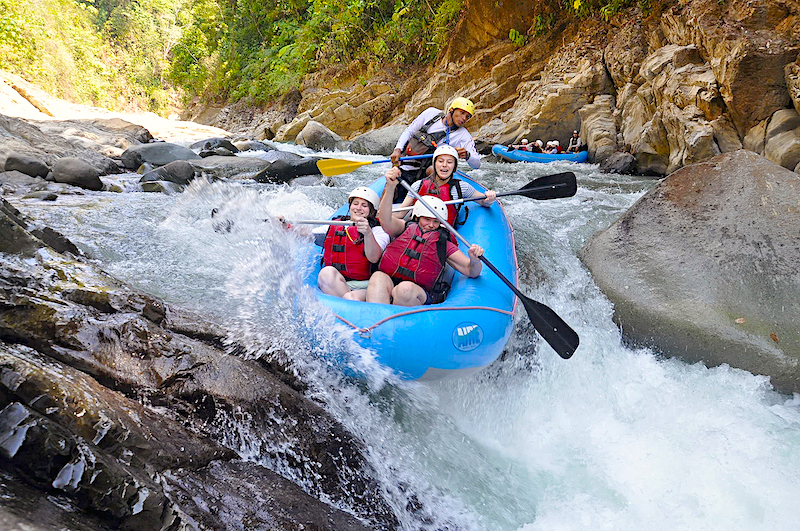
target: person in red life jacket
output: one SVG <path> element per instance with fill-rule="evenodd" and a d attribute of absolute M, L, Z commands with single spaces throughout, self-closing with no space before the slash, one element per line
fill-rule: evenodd
<path fill-rule="evenodd" d="M 422 196 L 436 196 L 445 201 L 456 199 L 479 197 L 484 197 L 477 202 L 486 207 L 490 206 L 496 199 L 496 191 L 487 190 L 485 194 L 477 191 L 469 183 L 453 178 L 458 164 L 458 154 L 455 148 L 445 144 L 440 146 L 435 150 L 433 158 L 433 175 L 411 185 L 413 190 Z M 455 226 L 458 215 L 458 209 L 456 205 L 447 205 L 447 222 Z M 402 203 L 401 207 L 411 206 L 417 201 L 409 194 Z M 403 218 L 408 211 L 402 210 L 395 213 L 397 217 Z"/>
<path fill-rule="evenodd" d="M 455 97 L 446 108 L 446 112 L 434 107 L 428 108 L 413 120 L 400 136 L 390 157 L 394 165 L 400 164 L 403 180 L 410 184 L 425 177 L 430 169 L 431 163 L 430 159 L 421 159 L 399 162 L 400 157 L 433 153 L 438 145 L 447 144 L 456 148 L 459 158 L 463 159 L 474 169 L 480 169 L 481 161 L 470 132 L 466 129 L 466 124 L 475 113 L 475 107 L 472 101 L 463 97 Z M 394 202 L 400 202 L 406 197 L 406 188 L 396 187 Z"/>
<path fill-rule="evenodd" d="M 349 215 L 337 219 L 352 220 L 356 224 L 351 226 L 332 225 L 328 228 L 323 245 L 323 267 L 318 275 L 317 283 L 320 290 L 324 293 L 352 300 L 364 301 L 366 297 L 366 289 L 375 265 L 379 260 L 390 239 L 376 219 L 376 215 L 379 204 L 378 194 L 372 189 L 365 187 L 358 187 L 349 194 Z"/>
<path fill-rule="evenodd" d="M 407 223 L 392 215 L 392 199 L 394 190 L 401 175 L 399 168 L 394 167 L 386 173 L 386 187 L 381 199 L 378 217 L 384 230 L 395 239 L 387 246 L 379 263 L 379 271 L 374 272 L 367 288 L 366 301 L 370 302 L 408 306 L 415 306 L 442 302 L 445 293 L 437 291 L 437 287 L 447 264 L 466 276 L 473 278 L 480 274 L 482 267 L 479 257 L 483 255 L 484 249 L 474 243 L 468 250 L 468 255 L 463 253 L 451 239 L 449 233 L 431 213 L 422 202 L 415 203 L 411 221 Z M 442 200 L 436 197 L 424 197 L 424 201 L 443 217 L 447 216 L 447 209 Z"/>

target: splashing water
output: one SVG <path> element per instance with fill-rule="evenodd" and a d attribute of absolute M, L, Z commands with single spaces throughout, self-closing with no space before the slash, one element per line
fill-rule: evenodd
<path fill-rule="evenodd" d="M 313 243 L 297 231 L 284 231 L 272 218 L 324 218 L 345 201 L 351 188 L 371 182 L 386 169 L 371 165 L 337 178 L 335 187 L 197 182 L 177 198 L 154 194 L 90 194 L 64 200 L 56 210 L 30 200 L 23 207 L 95 255 L 113 275 L 173 302 L 223 317 L 250 357 L 282 356 L 311 386 L 308 392 L 361 441 L 403 529 L 526 530 L 581 529 L 788 529 L 800 527 L 800 516 L 792 504 L 800 492 L 800 398 L 775 394 L 767 378 L 724 366 L 711 369 L 661 357 L 648 350 L 627 348 L 612 320 L 613 309 L 575 255 L 592 234 L 613 222 L 654 183 L 640 178 L 599 174 L 592 165 L 488 164 L 469 175 L 496 190 L 515 190 L 538 176 L 570 170 L 579 176 L 579 191 L 573 198 L 540 202 L 514 196 L 502 200 L 516 233 L 521 292 L 550 306 L 580 334 L 581 346 L 571 360 L 561 360 L 537 335 L 524 314 L 519 315 L 504 358 L 472 377 L 432 384 L 400 381 L 352 340 L 351 333 L 317 302 L 311 289 L 303 284 Z"/>

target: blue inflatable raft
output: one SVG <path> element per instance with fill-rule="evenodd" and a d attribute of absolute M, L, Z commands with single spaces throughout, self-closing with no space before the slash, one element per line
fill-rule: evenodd
<path fill-rule="evenodd" d="M 517 297 L 492 271 L 484 267 L 479 277 L 472 279 L 455 272 L 448 298 L 443 303 L 425 306 L 409 307 L 353 301 L 324 294 L 316 288 L 316 279 L 320 269 L 321 251 L 313 256 L 315 265 L 306 281 L 315 288 L 318 299 L 344 323 L 353 328 L 354 336 L 359 344 L 374 351 L 378 360 L 395 371 L 403 379 L 434 380 L 464 375 L 478 370 L 493 362 L 502 352 L 512 332 Z M 518 270 L 513 231 L 499 202 L 495 202 L 490 208 L 466 202 L 461 210 L 470 209 L 465 224 L 457 227 L 458 232 L 470 242 L 482 245 L 486 258 L 516 285 Z M 382 177 L 370 186 L 380 195 L 386 182 Z M 460 178 L 482 192 L 486 188 L 460 174 Z M 345 204 L 332 217 L 348 214 Z M 461 250 L 466 252 L 465 246 L 461 244 Z"/>
<path fill-rule="evenodd" d="M 546 163 L 558 161 L 569 161 L 578 163 L 582 163 L 588 161 L 588 151 L 580 151 L 576 153 L 562 153 L 558 154 L 538 153 L 515 149 L 511 150 L 507 147 L 499 144 L 492 147 L 493 154 L 507 161 L 514 162 L 531 162 Z"/>

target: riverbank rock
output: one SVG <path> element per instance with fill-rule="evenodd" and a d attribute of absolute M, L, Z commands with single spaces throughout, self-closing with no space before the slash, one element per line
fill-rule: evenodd
<path fill-rule="evenodd" d="M 373 155 L 390 156 L 393 151 L 396 144 L 406 127 L 402 124 L 384 127 L 365 133 L 354 138 L 350 146 L 350 150 L 355 153 L 367 155 Z"/>
<path fill-rule="evenodd" d="M 190 163 L 186 161 L 175 161 L 168 164 L 145 173 L 140 180 L 140 182 L 162 181 L 166 181 L 184 186 L 189 184 L 195 177 L 195 167 Z"/>
<path fill-rule="evenodd" d="M 297 145 L 303 145 L 316 151 L 323 151 L 344 150 L 350 144 L 344 142 L 342 137 L 332 131 L 319 122 L 313 120 L 309 120 L 295 138 L 293 142 Z"/>
<path fill-rule="evenodd" d="M 377 483 L 357 441 L 323 409 L 287 383 L 298 381 L 290 374 L 283 374 L 277 364 L 239 358 L 221 349 L 227 335 L 223 329 L 203 318 L 127 287 L 80 258 L 64 256 L 47 247 L 13 206 L 4 201 L 0 210 L 0 395 L 0 472 L 7 470 L 33 488 L 65 497 L 64 506 L 74 505 L 115 529 L 230 529 L 224 515 L 213 508 L 224 498 L 225 509 L 236 522 L 282 522 L 281 529 L 396 529 L 398 524 Z M 264 466 L 278 467 L 284 476 L 296 477 L 302 488 Z M 349 515 L 319 499 L 348 509 Z"/>
<path fill-rule="evenodd" d="M 158 166 L 162 166 L 174 161 L 181 160 L 188 161 L 202 158 L 189 148 L 176 144 L 164 142 L 157 142 L 155 143 L 145 144 L 131 147 L 127 149 L 121 154 L 121 159 L 125 167 L 130 170 L 135 170 L 144 163 L 148 163 Z"/>
<path fill-rule="evenodd" d="M 787 392 L 800 392 L 800 265 L 800 239 L 797 235 L 800 224 L 800 176 L 744 149 L 680 169 L 653 188 L 610 227 L 595 235 L 579 253 L 597 283 L 615 307 L 615 319 L 628 341 L 648 346 L 691 363 L 701 361 L 711 366 L 726 364 L 758 374 L 769 375 L 775 388 Z"/>
<path fill-rule="evenodd" d="M 90 190 L 98 191 L 103 189 L 103 184 L 100 178 L 101 172 L 97 169 L 82 160 L 77 158 L 66 157 L 56 160 L 53 164 L 53 175 L 55 182 L 69 184 Z"/>
<path fill-rule="evenodd" d="M 729 0 L 698 0 L 629 7 L 612 16 L 608 22 L 592 17 L 582 20 L 569 18 L 565 9 L 544 3 L 533 8 L 519 4 L 498 6 L 489 0 L 474 0 L 464 5 L 462 15 L 436 65 L 368 78 L 355 66 L 336 65 L 305 77 L 299 104 L 293 103 L 291 118 L 281 124 L 275 139 L 290 142 L 312 121 L 318 122 L 348 140 L 385 125 L 407 125 L 426 107 L 442 108 L 457 95 L 472 98 L 477 112 L 467 125 L 478 145 L 515 144 L 522 138 L 558 139 L 564 146 L 576 128 L 587 142 L 592 161 L 601 162 L 617 150 L 633 153 L 641 172 L 664 176 L 686 165 L 739 149 L 752 129 L 775 114 L 800 105 L 800 31 L 800 4 L 783 0 Z M 795 155 L 787 134 L 768 151 L 755 150 L 788 168 Z M 508 37 L 510 27 L 521 36 L 514 44 Z"/>

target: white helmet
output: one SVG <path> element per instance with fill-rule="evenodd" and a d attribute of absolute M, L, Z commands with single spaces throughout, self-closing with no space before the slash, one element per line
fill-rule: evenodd
<path fill-rule="evenodd" d="M 429 206 L 443 218 L 446 219 L 448 214 L 446 205 L 439 197 L 433 196 L 423 196 L 421 200 L 418 200 L 414 205 L 412 212 L 412 217 L 435 217 L 425 205 L 421 201 L 425 201 Z"/>
<path fill-rule="evenodd" d="M 458 155 L 458 151 L 453 147 L 447 144 L 443 144 L 438 146 L 434 152 L 433 157 L 433 162 L 435 162 L 436 158 L 441 155 L 445 154 L 454 157 L 456 161 L 457 166 L 459 156 Z"/>
<path fill-rule="evenodd" d="M 535 143 L 541 148 L 542 146 L 543 148 L 543 141 L 541 139 L 537 139 Z"/>
<path fill-rule="evenodd" d="M 362 186 L 354 189 L 350 194 L 348 198 L 348 203 L 352 202 L 352 198 L 360 198 L 364 199 L 370 203 L 374 207 L 376 211 L 379 209 L 379 205 L 380 201 L 378 194 L 372 189 L 367 187 Z"/>
<path fill-rule="evenodd" d="M 523 138 L 521 142 L 523 144 L 528 144 L 528 139 L 524 138 Z"/>

